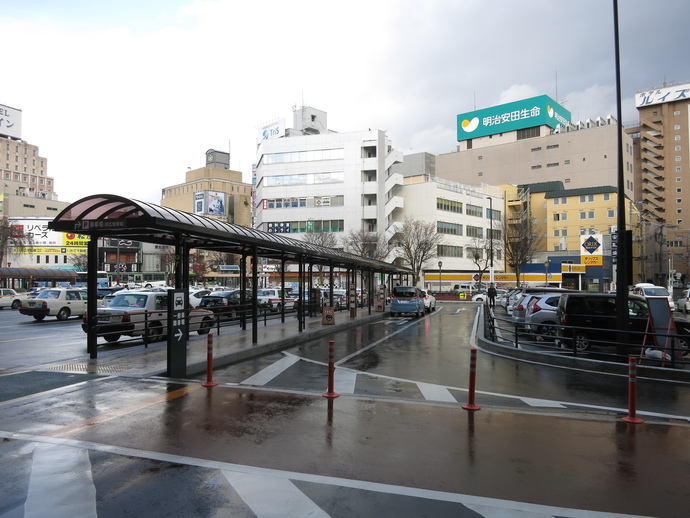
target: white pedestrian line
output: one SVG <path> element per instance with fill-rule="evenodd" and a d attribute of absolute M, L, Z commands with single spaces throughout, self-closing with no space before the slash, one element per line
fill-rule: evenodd
<path fill-rule="evenodd" d="M 355 389 L 357 376 L 357 372 L 349 369 L 336 368 L 334 375 L 334 391 L 339 394 L 355 394 Z"/>
<path fill-rule="evenodd" d="M 255 515 L 259 518 L 285 518 L 298 517 L 329 518 L 327 514 L 303 493 L 289 480 L 284 478 L 267 476 L 223 470 L 223 474 L 235 490 Z"/>
<path fill-rule="evenodd" d="M 450 402 L 457 403 L 457 401 L 446 387 L 438 385 L 430 384 L 421 382 L 417 382 L 417 385 L 426 400 L 433 401 Z"/>
<path fill-rule="evenodd" d="M 249 385 L 262 386 L 269 382 L 296 363 L 301 359 L 298 356 L 288 355 L 241 382 L 242 385 Z"/>
<path fill-rule="evenodd" d="M 535 398 L 519 397 L 522 401 L 530 406 L 534 407 L 557 408 L 567 408 L 566 406 L 556 401 Z"/>
<path fill-rule="evenodd" d="M 96 490 L 93 482 L 88 450 L 67 446 L 52 444 L 37 444 L 33 452 L 33 463 L 30 477 L 27 497 L 24 507 L 24 518 L 43 518 L 49 516 L 53 518 L 96 517 Z"/>

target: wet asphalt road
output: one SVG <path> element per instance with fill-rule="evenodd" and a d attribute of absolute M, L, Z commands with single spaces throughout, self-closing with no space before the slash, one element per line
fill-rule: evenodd
<path fill-rule="evenodd" d="M 308 342 L 282 353 L 256 358 L 215 372 L 216 389 L 201 388 L 199 383 L 54 373 L 74 378 L 47 393 L 0 405 L 0 429 L 6 439 L 0 446 L 0 467 L 6 475 L 0 485 L 0 517 L 28 516 L 41 506 L 35 495 L 52 490 L 32 474 L 57 462 L 38 462 L 46 457 L 68 466 L 67 473 L 51 473 L 50 481 L 88 471 L 90 482 L 58 484 L 80 488 L 70 499 L 67 516 L 120 516 L 124 515 L 177 516 L 516 516 L 517 509 L 534 513 L 524 516 L 585 516 L 569 509 L 533 508 L 530 504 L 655 516 L 683 516 L 689 502 L 683 484 L 690 462 L 687 451 L 688 427 L 665 419 L 650 419 L 643 425 L 622 424 L 615 412 L 600 408 L 625 409 L 627 381 L 617 376 L 591 375 L 479 354 L 477 412 L 465 412 L 458 407 L 466 398 L 471 331 L 477 310 L 471 306 L 449 306 L 422 319 L 390 318 L 334 334 L 338 371 L 345 375 L 338 386 L 352 390 L 335 399 L 325 399 L 327 340 Z M 638 409 L 687 417 L 688 386 L 642 380 L 640 392 L 646 394 Z M 88 445 L 87 456 L 73 459 L 74 450 Z M 30 386 L 32 373 L 23 373 L 14 378 Z"/>

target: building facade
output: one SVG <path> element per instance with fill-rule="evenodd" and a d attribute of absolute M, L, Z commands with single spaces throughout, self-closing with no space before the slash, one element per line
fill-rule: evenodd
<path fill-rule="evenodd" d="M 639 126 L 627 130 L 634 143 L 637 178 L 635 196 L 644 217 L 650 244 L 644 258 L 646 264 L 650 266 L 647 277 L 658 284 L 672 284 L 675 277 L 684 286 L 690 279 L 690 82 L 681 85 L 664 86 L 636 94 L 636 105 L 639 115 Z"/>
<path fill-rule="evenodd" d="M 402 176 L 391 174 L 391 166 L 402 161 L 402 153 L 394 149 L 385 132 L 373 130 L 339 133 L 328 129 L 326 112 L 303 106 L 293 111 L 293 127 L 273 137 L 269 135 L 261 139 L 258 145 L 255 172 L 255 227 L 266 232 L 289 233 L 293 238 L 304 239 L 307 233 L 322 232 L 333 233 L 338 243 L 342 243 L 343 238 L 350 229 L 368 232 L 387 232 L 392 220 L 391 213 L 401 200 L 391 196 L 393 186 L 402 182 Z"/>
<path fill-rule="evenodd" d="M 583 122 L 571 122 L 569 112 L 547 97 L 541 96 L 458 116 L 458 148 L 456 152 L 439 155 L 436 161 L 436 176 L 469 185 L 488 185 L 520 184 L 559 181 L 568 189 L 605 185 L 617 185 L 617 157 L 619 125 L 613 117 L 589 119 Z M 624 133 L 624 162 L 625 192 L 632 200 L 634 193 L 634 164 L 632 138 Z M 527 116 L 511 124 L 511 119 L 532 113 L 541 114 L 533 117 Z M 464 127 L 475 128 L 474 132 L 467 131 Z M 486 122 L 482 132 L 482 122 Z"/>

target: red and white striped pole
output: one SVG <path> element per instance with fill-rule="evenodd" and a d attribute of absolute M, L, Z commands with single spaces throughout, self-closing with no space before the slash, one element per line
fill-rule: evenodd
<path fill-rule="evenodd" d="M 207 381 L 201 385 L 207 387 L 212 387 L 217 385 L 217 383 L 213 382 L 213 334 L 209 332 L 207 342 Z"/>
<path fill-rule="evenodd" d="M 323 394 L 323 397 L 330 398 L 335 398 L 340 396 L 334 392 L 334 381 L 335 365 L 334 360 L 335 356 L 334 351 L 334 340 L 329 340 L 329 361 L 328 366 L 329 370 L 328 375 L 328 387 L 327 392 Z"/>
<path fill-rule="evenodd" d="M 470 375 L 468 397 L 468 403 L 461 406 L 466 410 L 479 410 L 481 407 L 475 404 L 476 369 L 477 355 L 477 351 L 476 347 L 471 349 L 470 371 Z"/>
<path fill-rule="evenodd" d="M 633 356 L 629 356 L 629 371 L 628 394 L 628 416 L 622 418 L 623 421 L 630 423 L 638 424 L 645 422 L 641 419 L 636 417 L 636 407 L 637 359 Z"/>

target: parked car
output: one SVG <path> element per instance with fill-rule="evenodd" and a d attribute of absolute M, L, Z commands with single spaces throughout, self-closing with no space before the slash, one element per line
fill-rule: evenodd
<path fill-rule="evenodd" d="M 513 306 L 512 317 L 513 322 L 519 326 L 517 327 L 523 327 L 525 323 L 526 319 L 527 311 L 530 302 L 534 299 L 538 298 L 542 294 L 538 293 L 522 293 Z"/>
<path fill-rule="evenodd" d="M 569 293 L 561 295 L 557 309 L 558 323 L 558 335 L 564 344 L 579 351 L 587 351 L 594 345 L 602 346 L 614 345 L 617 340 L 617 323 L 616 294 L 586 293 Z M 633 332 L 629 335 L 631 344 L 638 345 L 643 343 L 647 329 L 649 313 L 646 300 L 642 297 L 630 293 L 628 297 L 628 309 L 629 321 L 627 330 Z M 680 337 L 678 342 L 681 349 L 688 350 L 690 346 L 690 321 L 676 317 L 674 320 L 677 333 Z M 650 344 L 654 341 L 648 338 L 646 343 Z"/>
<path fill-rule="evenodd" d="M 146 336 L 150 341 L 163 340 L 167 335 L 167 316 L 169 301 L 168 292 L 155 290 L 143 291 L 122 291 L 116 295 L 108 306 L 97 310 L 97 318 L 96 333 L 110 343 L 120 339 L 121 335 L 132 336 Z M 208 333 L 213 324 L 213 312 L 201 309 L 190 309 L 189 314 L 188 331 L 203 334 Z M 88 330 L 88 315 L 84 309 L 82 328 L 86 333 Z"/>
<path fill-rule="evenodd" d="M 421 294 L 421 290 L 413 286 L 395 286 L 392 291 L 391 295 L 390 310 L 391 316 L 407 313 L 413 314 L 417 317 L 422 316 L 425 312 L 424 299 Z"/>
<path fill-rule="evenodd" d="M 287 292 L 283 295 L 283 291 L 279 288 L 266 288 L 257 290 L 257 297 L 259 302 L 262 306 L 276 311 L 280 311 L 284 300 L 285 310 L 290 310 L 294 309 L 295 303 L 295 299 L 289 296 Z"/>
<path fill-rule="evenodd" d="M 473 296 L 471 300 L 479 302 L 484 302 L 489 299 L 486 291 L 485 292 L 479 293 Z M 502 304 L 501 302 L 504 296 L 508 292 L 505 289 L 497 288 L 496 291 L 497 292 L 496 297 L 496 301 Z"/>
<path fill-rule="evenodd" d="M 521 291 L 523 289 L 518 287 L 514 287 L 509 289 L 504 293 L 503 293 L 500 299 L 500 304 L 503 308 L 507 310 L 507 308 L 510 298 L 515 294 Z"/>
<path fill-rule="evenodd" d="M 688 289 L 683 290 L 680 298 L 676 302 L 676 310 L 681 311 L 686 314 L 688 313 L 688 309 L 690 306 L 690 290 Z"/>
<path fill-rule="evenodd" d="M 189 305 L 194 308 L 199 307 L 201 301 L 204 296 L 208 295 L 212 292 L 207 289 L 194 289 L 189 291 Z"/>
<path fill-rule="evenodd" d="M 251 292 L 247 291 L 243 298 L 241 289 L 236 289 L 227 291 L 217 291 L 211 292 L 201 298 L 198 308 L 208 310 L 224 318 L 233 318 L 239 316 L 241 311 L 249 311 L 251 308 Z M 262 309 L 267 309 L 271 306 L 265 303 L 258 306 Z"/>
<path fill-rule="evenodd" d="M 101 286 L 97 287 L 97 299 L 100 300 L 109 295 L 113 295 L 119 291 L 126 289 L 126 287 L 122 285 L 116 285 L 114 286 L 106 286 L 108 287 Z"/>
<path fill-rule="evenodd" d="M 18 309 L 21 305 L 22 301 L 28 299 L 28 293 L 17 293 L 14 289 L 6 288 L 0 288 L 0 309 L 5 308 Z"/>
<path fill-rule="evenodd" d="M 19 310 L 21 314 L 32 316 L 37 321 L 42 321 L 47 316 L 53 316 L 62 321 L 67 319 L 71 316 L 80 316 L 86 311 L 87 299 L 87 291 L 80 288 L 50 288 L 42 290 L 34 299 L 27 299 L 22 301 Z"/>
<path fill-rule="evenodd" d="M 428 291 L 421 290 L 421 294 L 424 300 L 424 304 L 425 310 L 428 313 L 436 310 L 436 300 L 435 296 Z"/>
<path fill-rule="evenodd" d="M 672 297 L 667 288 L 649 283 L 638 283 L 632 288 L 631 293 L 644 297 L 653 296 L 663 296 L 667 297 L 669 301 L 669 305 L 672 311 L 675 310 L 675 302 Z"/>
<path fill-rule="evenodd" d="M 550 341 L 554 339 L 557 334 L 557 325 L 558 321 L 557 310 L 561 294 L 544 294 L 533 298 L 529 301 L 525 318 L 525 324 L 528 329 L 538 337 Z"/>

